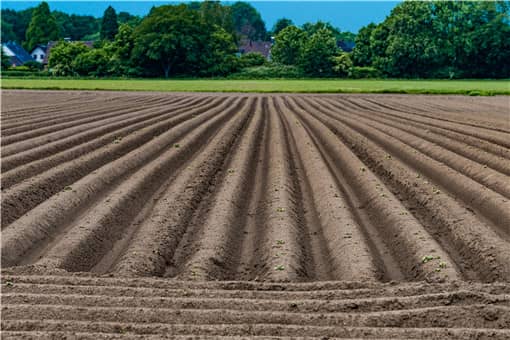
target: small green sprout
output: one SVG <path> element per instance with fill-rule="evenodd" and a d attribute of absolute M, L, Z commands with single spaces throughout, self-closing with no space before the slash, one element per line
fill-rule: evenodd
<path fill-rule="evenodd" d="M 72 189 L 72 187 L 70 186 L 65 186 L 64 189 L 64 191 L 71 191 Z"/>
<path fill-rule="evenodd" d="M 174 143 L 174 148 L 179 148 L 180 146 L 180 144 L 176 143 L 175 145 Z"/>
<path fill-rule="evenodd" d="M 281 207 L 279 207 L 275 210 L 278 212 L 285 212 L 285 208 Z"/>
<path fill-rule="evenodd" d="M 285 269 L 283 265 L 276 265 L 274 269 L 279 271 L 283 271 Z"/>
<path fill-rule="evenodd" d="M 276 240 L 276 242 L 278 245 L 282 245 L 285 244 L 285 241 L 281 240 Z"/>

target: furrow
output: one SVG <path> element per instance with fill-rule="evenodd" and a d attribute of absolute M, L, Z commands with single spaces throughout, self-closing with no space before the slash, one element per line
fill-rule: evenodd
<path fill-rule="evenodd" d="M 510 161 L 503 157 L 492 154 L 482 148 L 478 147 L 481 141 L 479 140 L 474 141 L 474 145 L 468 143 L 462 139 L 468 136 L 462 135 L 458 137 L 444 134 L 442 129 L 434 128 L 422 123 L 414 123 L 403 118 L 396 117 L 383 113 L 379 113 L 379 115 L 365 114 L 358 110 L 345 110 L 345 107 L 340 107 L 333 102 L 325 99 L 324 102 L 345 112 L 350 112 L 358 116 L 362 116 L 368 119 L 376 121 L 406 131 L 443 147 L 449 150 L 481 164 L 489 167 L 506 175 L 510 175 Z"/>
<path fill-rule="evenodd" d="M 356 183 L 358 187 L 352 188 L 362 208 L 379 231 L 379 237 L 383 240 L 398 260 L 401 268 L 407 279 L 450 280 L 462 278 L 455 264 L 436 272 L 437 263 L 430 262 L 422 263 L 423 256 L 431 253 L 449 263 L 453 263 L 448 255 L 436 241 L 432 238 L 418 221 L 411 214 L 405 214 L 406 210 L 399 201 L 381 181 L 370 171 L 365 166 L 339 138 L 332 133 L 323 122 L 315 117 L 314 110 L 303 101 L 292 97 L 293 102 L 299 102 L 301 107 L 307 112 L 295 111 L 302 121 L 314 134 L 321 145 L 335 162 L 336 166 L 341 165 L 341 170 L 346 181 L 344 185 L 348 186 L 348 183 Z"/>
<path fill-rule="evenodd" d="M 89 92 L 91 100 L 87 100 L 83 93 L 77 96 L 76 101 L 71 101 L 61 97 L 56 92 L 51 92 L 45 94 L 39 101 L 51 100 L 55 102 L 54 105 L 49 105 L 41 106 L 41 104 L 23 109 L 29 113 L 16 114 L 5 117 L 11 120 L 30 118 L 37 119 L 51 117 L 55 118 L 55 114 L 62 116 L 80 115 L 89 112 L 95 112 L 96 107 L 101 106 L 107 106 L 118 107 L 119 105 L 130 104 L 132 107 L 140 104 L 163 103 L 169 99 L 156 94 L 154 95 L 146 93 L 142 96 L 136 93 L 115 94 L 103 92 Z M 22 98 L 10 99 L 17 101 L 18 105 L 22 104 L 22 100 L 33 98 L 41 91 L 36 91 L 26 95 Z"/>
<path fill-rule="evenodd" d="M 410 113 L 405 115 L 408 120 L 416 122 L 425 123 L 431 126 L 443 128 L 482 139 L 488 141 L 506 148 L 510 148 L 510 142 L 508 138 L 508 133 L 496 131 L 487 131 L 487 129 L 478 127 L 466 126 L 460 124 L 447 122 L 425 117 L 410 117 Z M 365 106 L 366 102 L 361 104 L 359 100 L 351 99 L 345 99 L 355 105 L 372 111 L 375 109 Z M 399 115 L 395 111 L 394 114 Z M 374 111 L 378 113 L 378 110 Z"/>
<path fill-rule="evenodd" d="M 38 114 L 37 116 L 26 119 L 17 119 L 13 122 L 6 123 L 2 128 L 2 137 L 5 137 L 9 140 L 13 135 L 50 126 L 85 119 L 83 118 L 100 117 L 107 112 L 114 114 L 130 113 L 130 109 L 138 107 L 139 105 L 146 106 L 155 106 L 175 102 L 171 99 L 158 102 L 150 103 L 149 101 L 139 102 L 128 101 L 120 104 L 116 102 L 106 103 L 91 103 L 84 107 L 85 110 L 80 110 L 80 108 L 73 107 L 65 108 L 65 110 L 59 110 L 51 111 L 47 114 Z M 37 113 L 40 110 L 36 109 Z"/>
<path fill-rule="evenodd" d="M 112 111 L 106 108 L 102 108 L 98 109 L 98 113 L 94 115 L 87 114 L 84 118 L 77 119 L 73 117 L 64 122 L 50 121 L 43 125 L 31 126 L 22 125 L 24 129 L 17 129 L 20 131 L 10 130 L 2 135 L 2 147 L 22 141 L 26 141 L 38 137 L 40 140 L 44 135 L 46 139 L 51 142 L 51 133 L 58 131 L 66 131 L 71 128 L 76 127 L 73 131 L 73 134 L 77 133 L 86 129 L 90 129 L 91 124 L 100 122 L 104 125 L 111 121 L 120 121 L 127 117 L 133 117 L 132 113 L 139 115 L 151 109 L 164 107 L 176 109 L 189 104 L 177 100 L 173 100 L 166 103 L 148 105 L 144 105 L 142 110 L 137 106 L 134 107 L 131 105 L 120 110 L 116 109 Z M 59 138 L 65 138 L 65 134 Z M 110 118 L 116 118 L 115 120 Z"/>
<path fill-rule="evenodd" d="M 204 125 L 180 139 L 178 151 L 171 148 L 130 176 L 101 200 L 98 200 L 95 206 L 73 222 L 64 235 L 48 245 L 47 250 L 37 256 L 42 258 L 36 264 L 46 267 L 63 268 L 70 271 L 90 271 L 107 252 L 112 249 L 116 241 L 127 235 L 131 234 L 130 227 L 136 228 L 132 221 L 145 204 L 150 204 L 157 197 L 153 196 L 157 190 L 168 186 L 170 181 L 175 179 L 175 174 L 179 175 L 179 171 L 195 153 L 202 149 L 201 143 L 210 139 L 215 133 L 230 117 L 237 106 L 233 105 L 230 109 L 210 120 L 211 124 Z M 224 129 L 229 128 L 227 123 Z"/>
<path fill-rule="evenodd" d="M 97 122 L 82 124 L 52 133 L 47 136 L 45 135 L 29 139 L 23 139 L 22 141 L 2 147 L 2 152 L 7 161 L 5 167 L 6 171 L 12 168 L 13 164 L 18 165 L 20 159 L 34 160 L 33 155 L 35 153 L 40 156 L 49 156 L 54 153 L 58 152 L 75 145 L 78 143 L 83 143 L 115 130 L 135 122 L 153 117 L 184 106 L 178 106 L 162 107 L 155 111 L 150 108 L 139 110 L 135 110 L 120 117 L 113 117 Z M 8 157 L 12 155 L 16 157 Z"/>
<path fill-rule="evenodd" d="M 510 198 L 510 184 L 509 177 L 488 168 L 482 164 L 478 163 L 448 150 L 434 143 L 429 142 L 422 136 L 427 134 L 423 134 L 418 131 L 408 131 L 405 125 L 399 124 L 395 126 L 386 122 L 379 122 L 376 116 L 367 118 L 362 115 L 341 111 L 342 116 L 355 119 L 396 139 L 433 159 L 446 165 L 457 172 L 470 178 L 479 183 L 472 183 L 471 186 L 478 186 L 479 191 L 486 187 L 506 198 Z M 315 102 L 312 106 L 317 107 L 321 106 L 331 110 L 327 103 L 321 102 Z M 492 199 L 499 200 L 502 198 L 495 195 Z M 506 165 L 510 172 L 510 160 Z"/>
<path fill-rule="evenodd" d="M 416 149 L 404 143 L 400 140 L 388 134 L 360 123 L 359 120 L 340 116 L 337 112 L 330 112 L 328 116 L 354 127 L 361 133 L 380 144 L 390 153 L 396 155 L 399 159 L 408 164 L 431 179 L 434 183 L 450 192 L 453 196 L 462 201 L 473 210 L 478 212 L 493 224 L 499 234 L 505 239 L 510 240 L 510 201 L 504 197 L 484 187 L 462 174 L 454 171 L 446 165 L 431 158 L 424 154 L 418 153 Z M 328 113 L 326 109 L 314 106 L 314 109 L 318 109 Z M 440 192 L 432 186 L 431 191 L 439 194 Z"/>
<path fill-rule="evenodd" d="M 2 196 L 2 228 L 7 226 L 28 211 L 79 179 L 112 161 L 119 158 L 156 138 L 170 129 L 196 117 L 200 121 L 205 121 L 207 116 L 215 113 L 228 106 L 229 100 L 222 103 L 210 112 L 206 111 L 219 104 L 219 100 L 212 100 L 206 104 L 202 104 L 188 110 L 185 109 L 151 126 L 146 127 L 130 135 L 119 140 L 117 135 L 113 144 L 110 139 L 102 140 L 109 143 L 93 151 L 91 149 L 88 154 L 83 157 L 83 148 L 71 149 L 69 153 L 55 155 L 56 159 L 50 158 L 43 162 L 44 166 L 54 166 L 53 168 L 34 176 L 28 181 L 21 182 L 3 191 Z M 8 183 L 12 180 L 18 180 L 19 176 L 33 173 L 40 164 L 36 163 L 33 167 L 21 168 L 18 175 L 15 170 L 5 173 L 5 179 Z M 63 158 L 64 163 L 52 165 L 55 160 L 58 161 Z M 75 157 L 80 157 L 78 161 L 73 161 Z M 41 165 L 41 170 L 45 168 Z"/>
<path fill-rule="evenodd" d="M 2 259 L 4 267 L 14 264 L 22 258 L 24 254 L 36 244 L 42 242 L 57 231 L 58 227 L 68 222 L 70 217 L 78 215 L 87 206 L 103 192 L 118 182 L 122 177 L 135 171 L 145 164 L 155 159 L 185 135 L 205 122 L 218 112 L 210 109 L 207 114 L 199 116 L 183 123 L 165 132 L 151 141 L 93 172 L 73 184 L 72 189 L 51 197 L 4 229 L 2 237 Z M 223 104 L 227 105 L 232 104 L 232 110 L 236 109 L 238 104 L 233 104 L 230 99 L 226 99 Z M 199 129 L 203 129 L 218 122 L 218 119 L 209 120 L 209 124 L 204 125 Z M 218 110 L 222 109 L 221 105 Z"/>
<path fill-rule="evenodd" d="M 506 121 L 493 122 L 491 123 L 487 118 L 483 121 L 476 120 L 467 112 L 462 109 L 460 101 L 456 101 L 454 105 L 449 104 L 449 107 L 443 107 L 442 105 L 438 115 L 438 110 L 432 105 L 424 105 L 421 107 L 426 109 L 421 112 L 417 112 L 416 108 L 407 108 L 399 111 L 407 114 L 425 118 L 429 118 L 433 120 L 440 121 L 479 128 L 487 130 L 491 130 L 505 133 L 509 133 L 510 131 L 500 124 Z M 363 98 L 363 103 L 369 103 L 375 107 L 382 108 L 385 110 L 395 110 L 397 106 L 394 102 L 390 104 L 380 100 L 377 102 L 371 99 Z M 469 108 L 474 111 L 478 117 L 479 117 L 485 108 L 480 105 L 476 105 L 473 107 Z M 453 112 L 454 108 L 460 111 L 460 115 Z M 429 113 L 433 111 L 433 115 Z M 438 106 L 436 101 L 435 106 Z M 452 119 L 454 117 L 457 119 Z"/>
<path fill-rule="evenodd" d="M 172 338 L 179 339 L 193 337 L 193 339 L 208 339 L 212 337 L 220 339 L 244 339 L 248 336 L 255 339 L 321 339 L 333 337 L 339 339 L 436 339 L 462 340 L 469 339 L 490 340 L 506 340 L 510 334 L 510 331 L 492 328 L 410 328 L 388 327 L 352 327 L 284 325 L 253 323 L 247 324 L 219 325 L 203 324 L 191 325 L 179 324 L 135 323 L 107 322 L 103 323 L 86 321 L 61 321 L 53 320 L 41 321 L 24 319 L 17 321 L 6 320 L 2 322 L 4 336 L 9 337 L 29 339 L 49 339 L 75 337 L 82 339 L 161 339 L 161 334 L 172 334 Z M 76 328 L 83 331 L 75 332 Z"/>
<path fill-rule="evenodd" d="M 226 125 L 217 136 L 206 145 L 200 154 L 189 163 L 184 173 L 177 177 L 162 195 L 151 211 L 148 217 L 143 220 L 130 240 L 126 242 L 127 246 L 119 255 L 112 268 L 114 272 L 120 275 L 164 275 L 169 271 L 175 251 L 184 234 L 187 230 L 189 222 L 203 197 L 209 189 L 215 178 L 221 170 L 224 160 L 253 111 L 254 99 L 242 100 L 246 103 L 241 107 L 236 107 L 226 114 L 230 116 L 230 124 Z"/>
<path fill-rule="evenodd" d="M 115 145 L 120 144 L 125 145 L 126 138 L 144 128 L 151 126 L 160 126 L 158 123 L 173 119 L 179 115 L 192 112 L 196 112 L 195 109 L 208 103 L 201 100 L 189 104 L 188 106 L 174 110 L 168 113 L 163 113 L 152 118 L 148 117 L 140 118 L 140 122 L 136 122 L 138 119 L 133 120 L 129 125 L 82 144 L 79 144 L 66 150 L 58 152 L 48 157 L 26 163 L 8 171 L 2 172 L 2 191 L 25 179 L 41 173 L 60 164 L 90 153 L 111 143 Z M 152 136 L 158 135 L 158 131 L 164 131 L 159 129 L 154 132 Z M 212 98 L 208 101 L 213 102 Z M 116 154 L 113 150 L 112 154 Z"/>
<path fill-rule="evenodd" d="M 275 110 L 274 98 L 268 97 L 267 105 L 262 109 L 268 112 L 268 137 L 265 142 L 267 147 L 265 157 L 267 162 L 263 192 L 263 198 L 258 208 L 263 217 L 263 224 L 258 226 L 257 231 L 260 235 L 258 247 L 255 251 L 254 256 L 258 261 L 257 271 L 260 279 L 275 281 L 291 281 L 307 279 L 307 274 L 304 265 L 306 255 L 301 234 L 303 230 L 303 221 L 300 215 L 299 206 L 300 195 L 292 167 L 294 166 L 288 143 L 288 136 L 283 124 L 281 114 Z"/>
<path fill-rule="evenodd" d="M 489 141 L 460 132 L 453 131 L 437 124 L 433 125 L 428 123 L 410 118 L 404 113 L 407 111 L 402 111 L 404 114 L 396 112 L 395 110 L 370 110 L 364 109 L 352 102 L 343 100 L 328 101 L 342 111 L 347 110 L 351 112 L 358 113 L 362 112 L 371 115 L 388 117 L 395 120 L 400 120 L 408 124 L 412 125 L 414 124 L 426 131 L 432 131 L 446 137 L 448 137 L 469 145 L 469 148 L 480 149 L 493 154 L 494 156 L 503 158 L 507 160 L 510 159 L 510 151 L 508 148 L 489 142 Z"/>
<path fill-rule="evenodd" d="M 182 255 L 177 253 L 174 257 L 174 263 L 181 263 L 180 269 L 175 268 L 180 278 L 186 277 L 193 279 L 224 279 L 235 276 L 235 270 L 239 263 L 240 246 L 243 241 L 246 219 L 246 211 L 250 202 L 250 193 L 256 184 L 252 175 L 253 165 L 259 153 L 260 141 L 262 137 L 265 115 L 262 111 L 262 100 L 257 97 L 257 103 L 250 122 L 243 135 L 239 137 L 239 143 L 233 147 L 233 152 L 227 159 L 222 172 L 222 176 L 211 198 L 211 205 L 205 213 L 207 215 L 198 217 L 199 228 L 190 232 L 194 237 L 190 239 L 191 244 L 182 246 Z"/>
<path fill-rule="evenodd" d="M 339 120 L 334 122 L 326 118 L 321 119 L 336 134 L 340 136 L 369 167 L 375 173 L 390 187 L 394 187 L 394 191 L 401 199 L 403 203 L 442 244 L 456 260 L 457 265 L 462 267 L 464 274 L 470 277 L 469 271 L 474 272 L 476 280 L 478 273 L 487 280 L 492 281 L 499 279 L 508 280 L 510 272 L 507 259 L 510 255 L 508 243 L 495 233 L 494 228 L 491 224 L 487 225 L 470 211 L 448 196 L 432 192 L 429 180 L 424 177 L 423 173 L 414 171 L 403 163 L 396 162 L 388 155 L 389 151 L 396 157 L 402 155 L 402 149 L 396 150 L 387 150 L 386 145 L 387 137 L 377 135 L 352 121 L 349 124 L 346 120 L 341 124 Z"/>
<path fill-rule="evenodd" d="M 406 310 L 358 313 L 332 313 L 316 312 L 312 313 L 260 311 L 241 311 L 225 309 L 206 310 L 196 309 L 150 308 L 108 307 L 79 307 L 56 305 L 36 305 L 22 304 L 12 305 L 2 304 L 2 310 L 3 320 L 13 320 L 22 319 L 43 320 L 47 319 L 72 321 L 101 320 L 105 322 L 132 322 L 182 324 L 196 324 L 205 319 L 210 324 L 235 324 L 258 323 L 283 324 L 290 325 L 368 327 L 389 327 L 393 326 L 406 327 L 442 327 L 497 328 L 501 329 L 510 328 L 510 307 L 479 304 L 467 306 L 443 306 Z"/>
<path fill-rule="evenodd" d="M 2 304 L 10 305 L 27 304 L 39 305 L 72 306 L 77 308 L 84 307 L 118 307 L 141 308 L 189 309 L 199 309 L 203 310 L 222 309 L 245 311 L 262 311 L 312 313 L 319 311 L 326 313 L 365 313 L 369 312 L 407 310 L 436 307 L 437 306 L 468 306 L 479 304 L 510 307 L 510 295 L 493 295 L 474 293 L 467 291 L 460 291 L 453 293 L 440 293 L 398 298 L 394 297 L 369 298 L 337 300 L 333 299 L 321 300 L 300 300 L 294 303 L 288 300 L 227 298 L 221 296 L 208 298 L 175 297 L 171 298 L 157 297 L 140 297 L 122 296 L 116 297 L 94 294 L 88 295 L 70 294 L 64 295 L 60 294 L 8 293 L 2 294 Z"/>
<path fill-rule="evenodd" d="M 466 282 L 461 281 L 446 283 L 410 282 L 401 284 L 366 281 L 331 281 L 296 283 L 281 283 L 250 281 L 183 281 L 160 278 L 95 276 L 78 274 L 72 275 L 62 270 L 37 267 L 11 267 L 2 270 L 2 291 L 8 293 L 27 293 L 54 294 L 60 291 L 64 294 L 78 294 L 91 295 L 98 294 L 116 296 L 163 297 L 194 297 L 211 298 L 215 297 L 257 299 L 273 299 L 286 300 L 309 299 L 318 300 L 375 298 L 388 296 L 397 297 L 407 297 L 445 292 L 452 293 L 463 291 L 493 295 L 510 295 L 510 286 L 504 282 L 497 282 L 489 284 Z M 29 271 L 29 275 L 12 275 L 12 271 L 17 273 Z"/>
<path fill-rule="evenodd" d="M 310 236 L 321 240 L 314 250 L 325 249 L 325 253 L 320 260 L 315 261 L 317 267 L 331 261 L 331 267 L 329 271 L 330 279 L 345 280 L 377 280 L 381 275 L 375 263 L 371 248 L 356 219 L 352 214 L 348 203 L 343 196 L 342 190 L 338 186 L 338 181 L 328 167 L 327 163 L 320 155 L 320 151 L 296 116 L 291 114 L 292 108 L 286 107 L 287 103 L 277 99 L 278 106 L 285 116 L 289 130 L 293 136 L 296 152 L 300 157 L 300 162 L 304 172 L 303 179 L 311 197 L 311 206 L 305 213 L 316 217 L 307 224 L 311 229 L 314 224 L 318 224 L 316 230 Z"/>

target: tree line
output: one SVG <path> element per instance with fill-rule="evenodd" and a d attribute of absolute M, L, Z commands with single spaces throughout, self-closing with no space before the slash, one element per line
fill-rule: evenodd
<path fill-rule="evenodd" d="M 70 15 L 55 11 L 51 12 L 44 1 L 35 9 L 20 11 L 2 10 L 2 38 L 13 36 L 27 47 L 68 36 L 75 40 L 97 40 L 93 50 L 78 42 L 61 42 L 51 50 L 48 66 L 55 75 L 140 76 L 154 77 L 185 76 L 202 77 L 239 75 L 249 77 L 349 77 L 438 78 L 510 78 L 510 31 L 508 2 L 466 2 L 462 1 L 432 2 L 405 1 L 397 5 L 382 23 L 365 25 L 357 34 L 344 32 L 327 22 L 306 23 L 298 27 L 290 19 L 282 18 L 268 31 L 259 13 L 249 3 L 241 2 L 225 5 L 215 0 L 153 7 L 147 16 L 140 18 L 125 12 L 117 13 L 109 6 L 102 18 Z M 255 52 L 238 56 L 239 45 L 244 41 L 267 41 L 274 37 L 270 61 Z M 355 41 L 353 51 L 343 51 L 340 42 Z M 21 32 L 24 24 L 26 28 L 23 36 Z M 24 18 L 13 21 L 11 17 Z"/>

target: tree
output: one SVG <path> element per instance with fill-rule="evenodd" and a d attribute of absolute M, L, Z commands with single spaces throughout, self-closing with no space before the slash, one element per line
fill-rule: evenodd
<path fill-rule="evenodd" d="M 1 36 L 2 42 L 15 41 L 17 40 L 17 37 L 13 29 L 13 25 L 11 23 L 7 22 L 2 18 L 1 21 Z"/>
<path fill-rule="evenodd" d="M 308 34 L 308 36 L 311 36 L 320 30 L 325 29 L 329 30 L 335 38 L 337 40 L 339 40 L 341 36 L 341 33 L 339 29 L 331 25 L 329 22 L 318 21 L 315 23 L 309 23 L 309 22 L 302 25 L 302 30 Z"/>
<path fill-rule="evenodd" d="M 56 21 L 60 31 L 61 36 L 70 38 L 73 40 L 82 40 L 86 36 L 98 32 L 99 28 L 99 21 L 92 16 L 78 15 L 70 15 L 66 13 L 58 11 L 53 11 Z"/>
<path fill-rule="evenodd" d="M 69 42 L 61 41 L 51 49 L 51 53 L 48 60 L 48 65 L 51 71 L 56 75 L 60 75 L 64 76 L 68 75 L 72 75 L 76 73 L 73 62 L 77 56 L 88 51 L 89 50 L 87 46 L 80 42 Z"/>
<path fill-rule="evenodd" d="M 235 55 L 237 49 L 232 35 L 223 28 L 204 19 L 198 11 L 185 4 L 179 5 L 167 5 L 153 8 L 151 12 L 133 32 L 134 46 L 131 59 L 134 63 L 142 68 L 147 75 L 163 75 L 168 78 L 171 74 L 196 75 L 216 75 L 228 73 L 237 67 Z"/>
<path fill-rule="evenodd" d="M 345 52 L 343 52 L 338 55 L 332 58 L 333 66 L 332 68 L 336 76 L 345 77 L 349 75 L 353 66 L 353 62 L 352 62 L 350 54 Z"/>
<path fill-rule="evenodd" d="M 232 8 L 229 6 L 223 6 L 219 1 L 208 0 L 200 2 L 197 9 L 203 22 L 208 26 L 212 26 L 216 25 L 224 29 L 228 33 L 235 37 L 236 30 L 235 30 L 233 17 L 232 14 Z M 193 6 L 189 7 L 193 9 Z"/>
<path fill-rule="evenodd" d="M 78 54 L 71 64 L 73 71 L 80 75 L 84 75 L 101 76 L 106 75 L 108 72 L 109 59 L 104 49 L 90 49 L 79 54 Z"/>
<path fill-rule="evenodd" d="M 1 57 L 1 69 L 2 71 L 8 69 L 11 65 L 10 57 L 4 52 L 3 48 L 0 48 L 1 54 L 0 59 Z"/>
<path fill-rule="evenodd" d="M 248 3 L 239 1 L 235 3 L 231 6 L 232 16 L 236 32 L 242 37 L 253 41 L 260 40 L 265 40 L 267 35 L 265 24 L 261 17 L 259 12 L 252 6 Z"/>
<path fill-rule="evenodd" d="M 173 69 L 183 64 L 187 61 L 195 61 L 200 58 L 197 54 L 200 48 L 200 42 L 199 35 L 205 31 L 200 25 L 199 15 L 194 11 L 189 9 L 185 4 L 175 6 L 169 5 L 153 8 L 149 14 L 134 31 L 134 35 L 135 39 L 133 53 L 134 58 L 138 60 L 140 65 L 150 72 L 151 70 L 157 74 L 162 71 L 165 77 L 168 77 Z"/>
<path fill-rule="evenodd" d="M 118 13 L 117 18 L 119 25 L 126 24 L 133 27 L 137 26 L 141 21 L 141 19 L 139 16 L 131 15 L 130 13 L 122 11 Z"/>
<path fill-rule="evenodd" d="M 201 68 L 198 72 L 199 75 L 206 76 L 223 76 L 236 71 L 238 64 L 235 54 L 237 51 L 237 47 L 234 41 L 233 36 L 220 27 L 216 26 L 217 29 L 212 32 L 206 39 L 203 44 L 206 47 L 200 55 L 201 63 Z"/>
<path fill-rule="evenodd" d="M 101 26 L 100 36 L 102 40 L 109 40 L 109 41 L 113 40 L 118 31 L 117 15 L 114 8 L 110 5 L 105 11 L 102 19 Z"/>
<path fill-rule="evenodd" d="M 332 75 L 333 69 L 333 57 L 337 54 L 338 50 L 335 37 L 329 29 L 324 28 L 320 29 L 304 42 L 301 60 L 301 65 L 305 73 L 314 76 L 328 76 Z"/>
<path fill-rule="evenodd" d="M 26 35 L 26 31 L 31 20 L 34 8 L 29 8 L 21 11 L 17 11 L 9 9 L 1 9 L 1 17 L 2 25 L 1 29 L 2 33 L 2 42 L 11 41 L 15 41 L 21 44 L 25 39 Z M 14 34 L 13 36 L 10 31 Z"/>
<path fill-rule="evenodd" d="M 376 26 L 374 23 L 370 23 L 370 24 L 360 29 L 355 39 L 355 46 L 352 53 L 352 59 L 355 65 L 360 66 L 368 66 L 372 64 L 371 36 Z"/>
<path fill-rule="evenodd" d="M 275 42 L 271 50 L 272 59 L 276 62 L 287 65 L 296 65 L 299 63 L 305 39 L 306 35 L 301 29 L 295 26 L 288 26 L 279 33 L 275 38 Z"/>
<path fill-rule="evenodd" d="M 290 26 L 294 25 L 292 21 L 292 20 L 285 18 L 281 18 L 277 20 L 273 28 L 272 33 L 273 35 L 277 35 L 278 33 L 287 27 Z"/>
<path fill-rule="evenodd" d="M 239 62 L 240 62 L 240 67 L 244 68 L 245 67 L 261 66 L 267 63 L 267 61 L 265 57 L 261 54 L 257 52 L 250 52 L 245 54 L 241 55 Z"/>
<path fill-rule="evenodd" d="M 28 51 L 32 50 L 37 44 L 44 43 L 44 44 L 52 40 L 57 40 L 59 37 L 59 29 L 57 25 L 56 21 L 54 17 L 50 12 L 49 6 L 46 2 L 42 2 L 33 12 L 32 18 L 26 32 L 26 41 L 25 46 Z"/>

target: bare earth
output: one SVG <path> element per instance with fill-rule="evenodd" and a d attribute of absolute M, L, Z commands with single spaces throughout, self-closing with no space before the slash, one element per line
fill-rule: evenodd
<path fill-rule="evenodd" d="M 1 124 L 2 338 L 158 338 L 162 336 L 191 337 L 317 337 L 358 338 L 509 339 L 510 329 L 510 97 L 417 96 L 405 95 L 288 95 L 17 91 L 3 91 Z"/>

